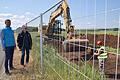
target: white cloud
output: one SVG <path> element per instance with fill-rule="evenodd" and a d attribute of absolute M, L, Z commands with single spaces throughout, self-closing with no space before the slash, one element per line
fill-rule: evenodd
<path fill-rule="evenodd" d="M 20 17 L 18 15 L 14 15 L 10 18 L 14 19 Z"/>
<path fill-rule="evenodd" d="M 4 20 L 2 19 L 4 18 L 0 18 L 0 21 Z"/>
<path fill-rule="evenodd" d="M 4 22 L 6 19 L 10 19 L 12 23 L 11 25 L 13 29 L 15 29 L 22 26 L 24 24 L 33 18 L 34 18 L 34 14 L 33 16 L 32 13 L 28 12 L 25 13 L 20 15 L 16 14 L 8 13 L 0 13 L 0 27 L 4 28 L 3 27 L 5 26 Z"/>
<path fill-rule="evenodd" d="M 10 7 L 6 6 L 3 8 L 7 9 Z"/>
<path fill-rule="evenodd" d="M 25 15 L 34 15 L 34 13 L 29 12 L 25 12 Z"/>
<path fill-rule="evenodd" d="M 25 19 L 28 21 L 31 19 L 29 17 Z"/>
<path fill-rule="evenodd" d="M 21 19 L 26 18 L 24 17 L 26 16 L 22 15 L 18 17 Z"/>
<path fill-rule="evenodd" d="M 8 13 L 0 13 L 0 17 L 5 17 L 14 16 L 12 14 Z"/>
<path fill-rule="evenodd" d="M 0 18 L 0 24 L 4 23 L 4 18 Z"/>
<path fill-rule="evenodd" d="M 3 21 L 0 21 L 0 25 L 1 23 L 3 26 Z"/>
<path fill-rule="evenodd" d="M 23 15 L 14 15 L 10 18 L 13 19 L 22 19 L 26 17 Z"/>
<path fill-rule="evenodd" d="M 25 12 L 26 16 L 27 15 L 31 14 L 31 12 Z"/>

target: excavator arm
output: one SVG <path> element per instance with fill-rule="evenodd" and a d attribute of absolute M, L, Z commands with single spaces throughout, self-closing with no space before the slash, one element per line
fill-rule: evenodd
<path fill-rule="evenodd" d="M 66 0 L 64 0 L 58 7 L 54 12 L 52 12 L 50 17 L 48 26 L 46 30 L 48 30 L 46 32 L 50 34 L 52 34 L 52 30 L 51 29 L 53 26 L 55 22 L 55 19 L 59 16 L 63 14 L 64 22 L 66 29 L 67 32 L 69 29 L 70 24 L 71 26 L 71 20 L 72 22 L 70 15 L 70 10 Z"/>

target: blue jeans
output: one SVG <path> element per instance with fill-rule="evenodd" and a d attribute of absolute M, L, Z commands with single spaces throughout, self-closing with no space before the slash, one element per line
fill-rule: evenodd
<path fill-rule="evenodd" d="M 8 65 L 9 63 L 9 68 L 12 68 L 13 66 L 13 58 L 14 50 L 14 46 L 10 46 L 12 47 L 6 47 L 5 50 L 5 70 L 6 72 L 9 71 L 8 69 Z"/>
<path fill-rule="evenodd" d="M 22 49 L 22 53 L 21 60 L 21 65 L 24 65 L 24 60 L 25 54 L 26 52 L 26 63 L 30 62 L 29 61 L 29 51 L 30 53 L 29 49 L 24 49 L 26 48 Z"/>

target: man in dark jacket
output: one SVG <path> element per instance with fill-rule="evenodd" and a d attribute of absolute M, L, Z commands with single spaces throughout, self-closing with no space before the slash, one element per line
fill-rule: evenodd
<path fill-rule="evenodd" d="M 22 52 L 21 60 L 21 64 L 24 68 L 25 67 L 24 62 L 24 58 L 26 52 L 26 66 L 28 64 L 29 60 L 29 54 L 32 47 L 32 40 L 31 35 L 27 30 L 27 28 L 24 24 L 22 27 L 22 32 L 18 34 L 17 41 L 18 46 L 19 48 Z"/>

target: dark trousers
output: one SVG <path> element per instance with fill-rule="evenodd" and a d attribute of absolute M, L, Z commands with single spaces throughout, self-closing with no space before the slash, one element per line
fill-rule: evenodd
<path fill-rule="evenodd" d="M 21 61 L 21 65 L 24 65 L 24 59 L 26 53 L 26 63 L 30 62 L 29 61 L 29 49 L 24 48 L 23 50 L 22 48 L 22 52 Z"/>
<path fill-rule="evenodd" d="M 8 69 L 8 65 L 9 63 L 9 68 L 12 68 L 13 66 L 13 60 L 14 48 L 13 46 L 9 47 L 6 47 L 5 50 L 5 71 L 9 71 Z"/>

